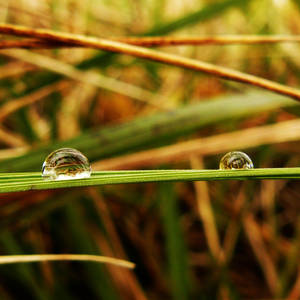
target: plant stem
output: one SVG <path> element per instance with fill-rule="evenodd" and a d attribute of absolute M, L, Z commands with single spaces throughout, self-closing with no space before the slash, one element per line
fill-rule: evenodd
<path fill-rule="evenodd" d="M 153 50 L 110 40 L 66 33 L 43 29 L 35 29 L 22 26 L 4 24 L 0 24 L 0 33 L 18 36 L 42 39 L 42 40 L 51 41 L 58 43 L 66 43 L 79 46 L 90 47 L 107 51 L 125 54 L 158 62 L 168 64 L 206 73 L 212 75 L 222 78 L 227 79 L 260 87 L 284 95 L 288 96 L 300 101 L 300 91 L 294 88 L 290 87 L 262 78 L 227 68 L 208 63 L 198 60 L 187 58 L 176 55 Z"/>

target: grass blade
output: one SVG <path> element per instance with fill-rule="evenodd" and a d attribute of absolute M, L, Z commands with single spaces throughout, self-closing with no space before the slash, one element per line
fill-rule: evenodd
<path fill-rule="evenodd" d="M 76 261 L 104 263 L 110 264 L 121 267 L 132 269 L 134 268 L 135 264 L 124 260 L 110 257 L 95 255 L 71 254 L 39 254 L 35 255 L 14 255 L 0 256 L 0 264 L 24 263 L 36 262 L 51 261 Z"/>
<path fill-rule="evenodd" d="M 32 299 L 44 300 L 49 299 L 49 296 L 45 290 L 38 282 L 32 267 L 28 265 L 22 265 L 17 265 L 6 270 L 3 270 L 6 276 L 10 276 L 8 272 L 14 272 L 14 277 L 13 275 L 15 285 L 29 293 L 26 295 Z M 6 252 L 11 253 L 21 253 L 22 251 L 19 245 L 12 235 L 8 232 L 3 232 L 0 237 L 1 246 Z"/>
<path fill-rule="evenodd" d="M 250 0 L 229 0 L 225 1 L 219 1 L 206 6 L 204 8 L 190 14 L 177 19 L 177 20 L 165 24 L 158 27 L 156 27 L 149 31 L 146 35 L 164 35 L 169 33 L 183 28 L 189 26 L 205 21 L 223 13 L 228 9 L 232 7 L 238 6 L 242 4 L 245 5 Z"/>
<path fill-rule="evenodd" d="M 45 157 L 52 151 L 64 147 L 70 147 L 78 149 L 82 152 L 92 161 L 102 158 L 142 148 L 154 142 L 156 145 L 163 144 L 176 137 L 183 136 L 199 128 L 227 120 L 231 120 L 240 118 L 264 111 L 275 109 L 281 107 L 296 106 L 300 104 L 287 98 L 267 93 L 250 93 L 245 95 L 239 95 L 231 97 L 225 97 L 203 102 L 178 109 L 171 112 L 162 113 L 147 117 L 137 119 L 133 121 L 117 126 L 108 127 L 94 132 L 88 132 L 68 141 L 62 141 L 37 148 L 29 153 L 16 158 L 11 158 L 0 162 L 0 169 L 3 171 L 17 171 L 40 170 Z"/>
<path fill-rule="evenodd" d="M 34 190 L 41 190 L 71 187 L 81 187 L 114 184 L 143 183 L 150 182 L 177 181 L 201 181 L 224 180 L 247 180 L 276 179 L 300 179 L 300 168 L 272 168 L 270 169 L 231 170 L 151 170 L 129 171 L 102 171 L 94 172 L 90 178 L 85 179 L 53 181 L 54 180 L 45 180 L 37 173 L 30 173 L 30 172 L 18 175 L 17 180 L 14 180 L 14 175 L 10 176 L 7 174 L 0 174 L 0 193 L 16 192 Z"/>
<path fill-rule="evenodd" d="M 85 222 L 78 207 L 75 203 L 71 203 L 65 207 L 65 214 L 66 226 L 69 234 L 72 240 L 73 249 L 77 252 L 83 253 L 98 254 L 99 250 L 90 236 L 87 230 Z M 118 294 L 115 288 L 112 283 L 110 278 L 106 270 L 102 265 L 96 264 L 85 264 L 83 267 L 84 274 L 88 279 L 88 283 L 94 294 L 96 298 L 103 299 L 119 299 Z"/>
<path fill-rule="evenodd" d="M 40 29 L 34 29 L 21 26 L 2 24 L 0 24 L 0 31 L 1 33 L 24 37 L 34 37 L 56 42 L 64 42 L 71 43 L 75 45 L 82 45 L 92 47 L 106 51 L 120 53 L 148 60 L 172 65 L 195 71 L 202 72 L 225 79 L 260 87 L 277 93 L 283 95 L 291 97 L 297 100 L 300 100 L 300 93 L 297 89 L 266 79 L 232 69 L 216 65 L 202 61 L 154 50 L 109 40 L 107 39 L 100 39 L 79 35 L 75 35 L 66 33 Z"/>
<path fill-rule="evenodd" d="M 159 195 L 159 200 L 164 228 L 166 237 L 166 251 L 169 263 L 169 270 L 172 282 L 171 286 L 172 286 L 173 299 L 183 300 L 185 299 L 189 299 L 189 285 L 187 257 L 184 240 L 179 221 L 179 215 L 176 196 L 173 185 L 168 183 L 160 184 Z"/>

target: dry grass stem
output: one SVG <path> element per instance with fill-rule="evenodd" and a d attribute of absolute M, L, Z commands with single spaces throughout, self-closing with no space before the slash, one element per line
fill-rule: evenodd
<path fill-rule="evenodd" d="M 93 71 L 83 72 L 68 64 L 50 57 L 45 56 L 40 54 L 21 50 L 16 50 L 3 50 L 1 53 L 7 56 L 15 58 L 51 71 L 63 75 L 76 81 L 91 85 L 121 94 L 125 95 L 139 101 L 147 103 L 156 107 L 169 109 L 168 105 L 163 105 L 166 99 L 139 87 L 119 80 L 102 75 Z"/>
<path fill-rule="evenodd" d="M 240 229 L 240 217 L 245 201 L 245 192 L 244 185 L 242 185 L 240 190 L 238 194 L 235 198 L 233 205 L 234 215 L 231 219 L 226 229 L 225 235 L 224 238 L 224 243 L 223 245 L 226 262 L 227 263 L 229 263 L 234 253 L 234 248 L 237 242 L 238 236 Z"/>
<path fill-rule="evenodd" d="M 20 146 L 22 147 L 17 147 L 5 149 L 1 149 L 0 152 L 0 159 L 5 159 L 18 156 L 26 153 L 30 148 L 31 147 L 24 146 Z"/>
<path fill-rule="evenodd" d="M 120 53 L 168 64 L 206 73 L 212 75 L 222 78 L 257 86 L 284 95 L 289 96 L 300 101 L 300 91 L 294 88 L 290 87 L 265 79 L 228 68 L 218 66 L 201 61 L 170 54 L 136 46 L 105 39 L 103 39 L 53 31 L 44 29 L 34 29 L 22 26 L 4 24 L 0 24 L 0 33 L 18 36 L 42 39 L 48 41 L 68 43 L 73 45 L 90 47 L 108 51 Z"/>
<path fill-rule="evenodd" d="M 248 213 L 243 219 L 243 225 L 253 251 L 256 256 L 259 263 L 261 267 L 261 269 L 265 276 L 269 288 L 273 295 L 277 294 L 279 287 L 279 281 L 274 262 L 270 256 L 266 247 L 264 243 L 262 235 L 259 227 L 250 213 Z"/>
<path fill-rule="evenodd" d="M 102 196 L 95 188 L 89 188 L 87 191 L 93 200 L 96 210 L 97 213 L 103 222 L 106 230 L 107 230 L 111 239 L 114 252 L 119 256 L 126 257 L 125 251 L 124 250 L 120 239 L 115 226 L 111 217 L 109 209 L 105 202 L 105 198 L 104 200 Z"/>
<path fill-rule="evenodd" d="M 36 70 L 36 67 L 28 64 L 17 62 L 10 62 L 0 67 L 0 79 L 9 78 L 21 75 L 31 71 Z"/>
<path fill-rule="evenodd" d="M 100 193 L 94 188 L 90 188 L 86 190 L 93 200 L 96 210 L 99 216 L 102 221 L 105 228 L 110 237 L 110 247 L 104 239 L 102 240 L 97 239 L 101 250 L 106 255 L 110 255 L 114 254 L 118 256 L 126 259 L 126 254 L 121 241 L 114 223 L 111 217 L 109 209 L 105 201 Z M 146 299 L 145 295 L 142 290 L 140 286 L 134 273 L 133 273 L 125 269 L 121 271 L 114 268 L 109 268 L 110 273 L 111 271 L 112 276 L 116 278 L 118 283 L 122 283 L 122 287 L 126 292 L 130 294 L 129 299 Z M 98 236 L 101 234 L 99 232 L 94 236 Z"/>
<path fill-rule="evenodd" d="M 130 299 L 147 300 L 147 299 L 136 278 L 134 273 L 127 269 L 116 269 L 114 265 L 109 265 L 107 268 L 121 293 L 124 297 L 124 299 Z M 111 256 L 113 252 L 110 244 L 104 236 L 98 229 L 99 228 L 94 228 L 94 237 L 97 244 L 99 248 L 103 254 Z"/>
<path fill-rule="evenodd" d="M 220 244 L 220 240 L 217 229 L 214 217 L 212 206 L 210 200 L 208 189 L 208 184 L 204 181 L 198 182 L 193 182 L 196 192 L 197 207 L 200 219 L 202 220 L 205 234 L 207 241 L 209 250 L 218 263 L 222 264 L 224 260 L 224 254 L 221 248 Z M 191 161 L 191 165 L 193 169 L 204 169 L 202 158 L 198 157 L 192 156 L 190 160 Z"/>
<path fill-rule="evenodd" d="M 0 125 L 0 141 L 4 144 L 10 147 L 22 147 L 27 146 L 27 144 L 24 139 L 23 137 L 16 133 L 9 130 L 8 130 Z"/>
<path fill-rule="evenodd" d="M 3 121 L 7 116 L 24 107 L 37 102 L 44 99 L 44 98 L 48 96 L 52 93 L 56 91 L 59 91 L 65 88 L 70 84 L 65 81 L 61 81 L 59 82 L 42 88 L 32 93 L 20 98 L 14 99 L 11 100 L 2 106 L 0 108 L 0 121 Z"/>
<path fill-rule="evenodd" d="M 296 281 L 293 286 L 288 296 L 287 297 L 288 300 L 292 300 L 299 299 L 300 297 L 300 267 L 298 267 L 298 272 L 297 276 Z"/>
<path fill-rule="evenodd" d="M 246 129 L 230 133 L 222 134 L 210 137 L 196 139 L 186 142 L 182 142 L 175 145 L 162 147 L 157 149 L 143 151 L 110 159 L 100 161 L 93 164 L 93 170 L 99 170 L 128 169 L 133 169 L 142 167 L 151 166 L 178 161 L 187 161 L 191 155 L 207 155 L 218 154 L 227 151 L 255 147 L 261 145 L 278 143 L 299 140 L 300 136 L 300 120 L 292 120 L 270 125 L 262 126 L 254 128 Z M 227 142 L 229 141 L 234 141 L 234 144 Z"/>
<path fill-rule="evenodd" d="M 300 35 L 263 35 L 259 36 L 255 35 L 224 35 L 222 36 L 206 36 L 184 37 L 155 37 L 112 37 L 110 40 L 143 47 L 154 47 L 190 45 L 226 45 L 239 44 L 252 45 L 263 44 L 286 43 L 300 43 Z M 75 45 L 71 43 L 63 42 L 58 42 L 36 39 L 26 39 L 24 40 L 5 40 L 0 42 L 0 49 L 22 48 L 27 49 L 49 49 L 59 47 L 87 47 L 84 45 Z"/>
<path fill-rule="evenodd" d="M 242 299 L 300 299 L 300 205 L 299 199 L 300 91 L 300 0 L 186 0 L 113 1 L 49 0 L 0 0 L 0 247 L 0 300 L 25 298 L 40 299 L 86 298 L 124 300 L 168 299 L 183 300 L 198 298 L 225 300 Z M 82 152 L 90 162 L 93 171 L 89 178 L 82 178 L 79 157 L 57 157 L 56 172 L 79 173 L 74 180 L 47 180 L 42 176 L 41 167 L 49 153 L 63 147 L 72 147 Z M 253 160 L 254 170 L 218 170 L 221 157 L 229 151 L 246 151 Z"/>
<path fill-rule="evenodd" d="M 143 263 L 147 272 L 153 281 L 156 287 L 157 286 L 162 290 L 166 290 L 167 286 L 167 282 L 168 278 L 161 272 L 159 263 L 156 256 L 157 251 L 154 251 L 153 246 L 151 248 L 151 241 L 148 241 L 143 235 L 139 235 L 139 231 L 138 227 L 134 221 L 128 218 L 124 227 L 126 231 L 129 241 L 135 244 L 138 250 L 141 254 L 143 258 Z"/>
<path fill-rule="evenodd" d="M 110 257 L 94 255 L 70 254 L 41 254 L 39 255 L 16 255 L 0 256 L 0 264 L 23 263 L 35 262 L 50 261 L 77 261 L 94 262 L 112 264 L 121 267 L 132 269 L 135 267 L 135 264 L 128 261 L 123 260 Z"/>
<path fill-rule="evenodd" d="M 84 108 L 97 93 L 98 91 L 96 87 L 88 84 L 78 83 L 73 85 L 71 89 L 66 92 L 61 102 L 60 107 L 57 113 L 57 121 L 58 135 L 60 140 L 66 140 L 72 138 L 80 133 L 80 127 L 79 122 L 82 111 L 84 111 Z M 68 130 L 66 130 L 66 124 L 68 124 Z"/>

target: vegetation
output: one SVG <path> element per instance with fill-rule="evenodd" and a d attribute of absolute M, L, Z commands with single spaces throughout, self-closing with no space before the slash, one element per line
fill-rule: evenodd
<path fill-rule="evenodd" d="M 298 194 L 300 121 L 299 116 L 299 60 L 300 1 L 296 0 L 216 0 L 88 1 L 72 0 L 26 1 L 0 2 L 0 33 L 4 35 L 0 43 L 0 121 L 0 252 L 0 273 L 0 299 L 230 299 L 298 299 L 300 295 L 300 227 Z M 93 173 L 90 179 L 59 181 L 42 180 L 41 175 L 42 162 L 50 152 L 61 147 L 71 147 L 82 151 L 91 161 Z M 246 151 L 254 162 L 254 170 L 218 170 L 219 161 L 223 154 L 233 150 Z M 51 260 L 74 260 L 69 262 Z"/>

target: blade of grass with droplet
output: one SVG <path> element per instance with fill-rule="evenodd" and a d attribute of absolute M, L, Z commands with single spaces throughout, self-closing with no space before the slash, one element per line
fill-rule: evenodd
<path fill-rule="evenodd" d="M 173 181 L 177 182 L 182 181 L 205 181 L 228 180 L 251 180 L 274 179 L 300 179 L 300 168 L 271 168 L 269 169 L 228 170 L 152 170 L 130 171 L 121 171 L 101 172 L 103 171 L 94 172 L 90 178 L 70 180 L 43 180 L 40 176 L 40 178 L 29 177 L 31 173 L 27 173 L 28 177 L 23 178 L 16 182 L 7 182 L 6 178 L 2 184 L 0 178 L 0 193 L 18 192 L 22 191 L 39 190 L 46 190 L 50 189 L 92 186 L 114 184 L 122 184 L 137 183 Z"/>

